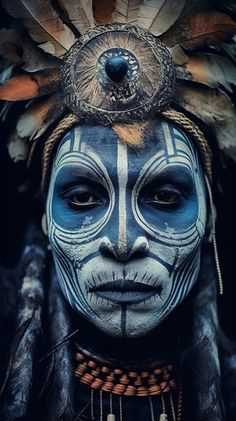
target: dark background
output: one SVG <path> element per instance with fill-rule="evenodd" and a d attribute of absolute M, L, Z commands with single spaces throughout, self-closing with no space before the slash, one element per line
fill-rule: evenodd
<path fill-rule="evenodd" d="M 10 268 L 14 268 L 17 264 L 21 252 L 26 226 L 33 219 L 40 223 L 43 205 L 32 188 L 28 190 L 26 187 L 30 185 L 25 163 L 21 162 L 14 164 L 8 156 L 6 145 L 8 134 L 11 128 L 11 118 L 8 123 L 0 125 L 0 236 L 0 265 Z M 219 309 L 224 329 L 229 336 L 236 339 L 236 279 L 235 275 L 236 257 L 235 237 L 236 213 L 236 166 L 230 158 L 223 166 L 219 161 L 216 166 L 216 172 L 221 183 L 222 194 L 217 189 L 214 199 L 217 209 L 218 218 L 217 223 L 217 237 L 220 261 L 223 275 L 224 289 L 224 296 L 219 298 Z M 9 26 L 9 21 L 7 16 L 0 6 L 0 27 Z M 0 100 L 0 107 L 4 104 Z M 235 135 L 235 148 L 236 146 L 236 133 Z M 16 106 L 14 113 L 18 111 Z M 35 171 L 39 171 L 36 167 Z"/>

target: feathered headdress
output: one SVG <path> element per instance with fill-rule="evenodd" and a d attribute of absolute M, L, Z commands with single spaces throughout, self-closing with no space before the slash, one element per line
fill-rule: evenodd
<path fill-rule="evenodd" d="M 107 124 L 132 121 L 149 118 L 155 113 L 162 112 L 171 106 L 208 125 L 212 130 L 219 145 L 227 154 L 236 159 L 236 115 L 232 100 L 233 91 L 236 83 L 236 49 L 233 37 L 236 32 L 236 6 L 232 0 L 221 2 L 216 0 L 56 0 L 1 0 L 2 5 L 12 18 L 11 28 L 0 30 L 0 99 L 5 101 L 0 118 L 5 120 L 16 101 L 23 101 L 23 111 L 12 124 L 12 133 L 8 142 L 9 153 L 15 161 L 27 158 L 31 146 L 38 140 L 44 139 L 69 110 L 81 118 Z"/>

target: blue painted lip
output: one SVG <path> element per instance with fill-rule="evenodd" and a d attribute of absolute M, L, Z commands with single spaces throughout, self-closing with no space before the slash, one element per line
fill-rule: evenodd
<path fill-rule="evenodd" d="M 91 287 L 88 292 L 94 293 L 98 296 L 114 302 L 119 303 L 132 304 L 141 302 L 151 298 L 158 293 L 159 297 L 162 290 L 162 285 L 154 286 L 139 282 L 135 282 L 130 280 L 118 280 L 111 282 L 107 282 L 97 286 Z"/>

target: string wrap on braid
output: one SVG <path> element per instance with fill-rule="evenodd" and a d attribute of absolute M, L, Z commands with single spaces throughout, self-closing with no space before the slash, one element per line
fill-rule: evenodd
<path fill-rule="evenodd" d="M 183 113 L 171 108 L 163 112 L 162 111 L 162 115 L 169 120 L 175 123 L 185 130 L 186 132 L 190 134 L 193 141 L 199 152 L 204 171 L 210 182 L 212 182 L 212 153 L 209 145 L 203 133 L 197 125 L 191 120 L 187 117 Z"/>
<path fill-rule="evenodd" d="M 42 193 L 44 192 L 48 178 L 53 149 L 57 142 L 61 139 L 64 134 L 80 121 L 79 117 L 72 113 L 70 113 L 63 118 L 54 131 L 50 135 L 45 143 L 42 156 L 42 172 L 41 183 L 40 188 Z"/>

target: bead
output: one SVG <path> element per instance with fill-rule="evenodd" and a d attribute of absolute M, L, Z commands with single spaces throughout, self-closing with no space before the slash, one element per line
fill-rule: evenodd
<path fill-rule="evenodd" d="M 122 375 L 123 373 L 124 372 L 120 369 L 115 369 L 114 372 L 115 375 Z"/>
<path fill-rule="evenodd" d="M 96 379 L 91 385 L 91 387 L 95 389 L 99 389 L 103 386 L 104 382 L 100 379 Z"/>
<path fill-rule="evenodd" d="M 94 380 L 93 376 L 88 373 L 85 373 L 83 377 L 84 378 L 80 380 L 82 381 L 83 379 L 84 381 L 85 382 L 89 384 L 93 381 L 94 381 Z"/>
<path fill-rule="evenodd" d="M 161 390 L 160 386 L 156 386 L 158 385 L 154 386 L 151 386 L 149 389 L 151 395 L 159 394 L 161 391 Z"/>
<path fill-rule="evenodd" d="M 160 414 L 159 421 L 168 421 L 168 417 L 167 414 Z"/>
<path fill-rule="evenodd" d="M 83 361 L 85 359 L 84 355 L 80 353 L 76 353 L 76 357 L 75 357 L 77 361 Z"/>
<path fill-rule="evenodd" d="M 90 360 L 88 363 L 88 366 L 92 368 L 95 368 L 96 367 L 96 363 L 94 361 Z"/>
<path fill-rule="evenodd" d="M 109 375 L 107 376 L 106 377 L 105 381 L 108 382 L 114 382 L 114 376 Z"/>
<path fill-rule="evenodd" d="M 143 378 L 147 378 L 149 375 L 150 374 L 146 371 L 147 372 L 141 372 L 141 377 Z"/>
<path fill-rule="evenodd" d="M 115 415 L 113 414 L 108 414 L 107 419 L 107 421 L 115 421 Z"/>
<path fill-rule="evenodd" d="M 134 378 L 135 378 L 139 375 L 135 372 L 133 371 L 131 371 L 128 373 L 129 377 Z"/>
<path fill-rule="evenodd" d="M 110 369 L 108 367 L 104 366 L 103 366 L 101 370 L 103 373 L 109 373 L 110 371 Z"/>

